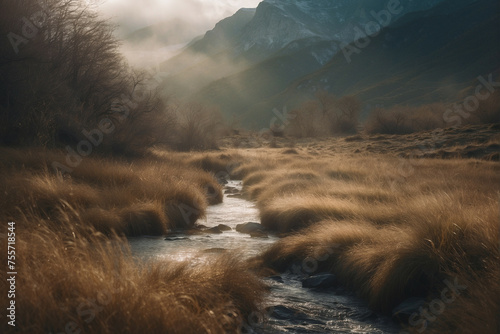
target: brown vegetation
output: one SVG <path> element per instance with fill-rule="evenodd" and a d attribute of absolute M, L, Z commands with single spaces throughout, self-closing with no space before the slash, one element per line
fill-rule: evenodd
<path fill-rule="evenodd" d="M 498 328 L 499 275 L 498 174 L 498 163 L 475 160 L 404 159 L 389 155 L 366 155 L 332 152 L 337 142 L 340 149 L 366 144 L 362 135 L 351 140 L 300 142 L 292 149 L 230 150 L 200 153 L 181 153 L 153 150 L 147 158 L 135 159 L 133 163 L 124 160 L 87 157 L 70 173 L 57 175 L 51 166 L 52 161 L 65 161 L 63 152 L 2 149 L 0 190 L 7 195 L 2 205 L 2 220 L 16 220 L 20 231 L 31 231 L 20 236 L 20 261 L 28 266 L 18 286 L 28 294 L 19 298 L 25 310 L 34 310 L 47 299 L 47 312 L 20 313 L 20 326 L 32 326 L 34 331 L 63 331 L 67 323 L 89 331 L 108 332 L 115 330 L 132 331 L 141 326 L 152 331 L 197 331 L 202 327 L 217 332 L 234 332 L 247 314 L 257 307 L 264 289 L 243 264 L 225 256 L 200 265 L 153 263 L 148 268 L 139 266 L 118 251 L 123 247 L 123 241 L 108 243 L 102 234 L 115 241 L 115 235 L 164 234 L 166 230 L 192 225 L 204 212 L 206 205 L 220 202 L 222 194 L 216 179 L 230 176 L 243 179 L 246 194 L 257 203 L 264 227 L 283 234 L 283 238 L 260 256 L 252 260 L 252 267 L 261 270 L 284 271 L 296 264 L 306 273 L 330 271 L 346 286 L 368 300 L 373 309 L 388 313 L 399 303 L 412 296 L 426 298 L 429 303 L 453 280 L 466 287 L 436 320 L 427 324 L 429 332 L 463 331 L 472 332 L 479 327 L 485 333 L 494 333 Z M 88 323 L 88 313 L 80 314 L 77 309 L 90 300 L 97 300 L 98 315 Z M 404 141 L 386 136 L 373 141 Z M 303 266 L 315 261 L 314 269 Z M 113 291 L 112 297 L 106 299 L 106 291 Z M 28 243 L 35 252 L 26 252 Z"/>
<path fill-rule="evenodd" d="M 104 238 L 96 232 L 83 238 L 78 232 L 70 235 L 36 226 L 44 222 L 32 220 L 17 228 L 17 261 L 22 269 L 16 280 L 17 291 L 16 298 L 16 327 L 8 326 L 2 321 L 2 333 L 67 333 L 72 332 L 107 333 L 238 333 L 251 312 L 259 308 L 265 289 L 263 283 L 247 269 L 244 263 L 227 255 L 220 257 L 204 255 L 204 263 L 195 265 L 181 262 L 177 263 L 158 260 L 152 263 L 138 264 L 127 251 L 126 240 Z M 8 282 L 3 278 L 0 286 L 3 291 L 8 291 Z M 0 243 L 3 249 L 7 249 L 7 238 L 1 238 Z M 74 225 L 74 217 L 60 224 Z M 2 252 L 1 259 L 6 263 L 6 252 Z M 86 224 L 85 219 L 77 223 Z M 32 223 L 30 230 L 25 227 Z"/>
<path fill-rule="evenodd" d="M 387 109 L 376 109 L 370 114 L 364 125 L 365 132 L 369 134 L 406 134 L 446 127 L 443 115 L 447 109 L 447 105 L 435 103 L 437 104 L 426 105 L 419 107 L 411 107 L 397 106 Z"/>
<path fill-rule="evenodd" d="M 396 106 L 389 108 L 379 108 L 370 113 L 364 125 L 364 131 L 368 134 L 407 134 L 414 133 L 442 128 L 456 127 L 464 125 L 487 124 L 500 123 L 500 92 L 496 91 L 484 100 L 479 100 L 477 108 L 469 112 L 470 108 L 463 105 L 453 104 L 436 103 L 424 105 L 418 107 L 402 106 Z"/>
<path fill-rule="evenodd" d="M 140 264 L 131 255 L 123 236 L 150 235 L 163 235 L 173 228 L 190 228 L 198 218 L 203 216 L 207 205 L 222 202 L 222 191 L 214 176 L 202 169 L 217 169 L 234 160 L 231 156 L 218 153 L 193 154 L 155 151 L 148 158 L 136 159 L 131 163 L 123 160 L 86 157 L 71 173 L 59 174 L 51 167 L 52 161 L 64 161 L 65 157 L 62 151 L 0 148 L 0 191 L 5 194 L 1 209 L 2 224 L 0 245 L 7 250 L 8 221 L 16 222 L 16 259 L 20 272 L 16 279 L 16 327 L 7 326 L 6 322 L 2 322 L 1 332 L 58 333 L 62 332 L 125 333 L 149 332 L 176 333 L 238 333 L 252 312 L 260 308 L 266 287 L 237 256 L 200 254 L 199 264 L 161 260 Z M 2 278 L 1 288 L 8 292 L 8 281 Z M 5 263 L 7 252 L 3 252 L 0 257 Z"/>
<path fill-rule="evenodd" d="M 304 102 L 301 106 L 291 112 L 292 117 L 289 125 L 285 128 L 285 133 L 291 136 L 301 138 L 319 137 L 324 136 L 354 133 L 357 132 L 357 128 L 361 109 L 361 103 L 353 96 L 346 96 L 337 98 L 325 91 L 321 91 L 315 94 L 315 99 Z"/>
<path fill-rule="evenodd" d="M 120 44 L 113 34 L 114 26 L 101 18 L 93 6 L 84 1 L 74 0 L 51 0 L 47 1 L 27 0 L 15 2 L 0 0 L 0 35 L 4 36 L 0 43 L 0 145 L 13 146 L 71 147 L 75 152 L 83 141 L 90 142 L 84 150 L 97 151 L 115 155 L 141 155 L 148 148 L 159 145 L 186 151 L 215 148 L 221 120 L 214 111 L 192 105 L 175 109 L 159 88 L 165 77 L 160 74 L 132 69 L 128 66 L 119 51 Z"/>
<path fill-rule="evenodd" d="M 311 161 L 311 156 L 304 153 L 294 156 L 285 156 L 266 150 L 262 157 L 243 164 L 233 172 L 243 178 L 247 192 L 256 202 L 261 212 L 262 223 L 266 228 L 285 234 L 284 238 L 254 260 L 256 267 L 270 268 L 281 272 L 299 264 L 304 274 L 328 271 L 335 273 L 342 283 L 368 300 L 372 308 L 389 314 L 398 304 L 411 297 L 425 297 L 429 302 L 439 297 L 447 282 L 456 280 L 467 289 L 452 304 L 447 306 L 445 315 L 427 323 L 429 332 L 452 331 L 458 329 L 452 319 L 468 314 L 470 323 L 459 328 L 463 332 L 472 332 L 480 326 L 487 333 L 495 333 L 500 326 L 497 315 L 500 310 L 499 260 L 498 187 L 500 181 L 497 163 L 462 160 L 437 160 L 421 159 L 412 161 L 388 156 L 356 156 L 341 154 L 331 157 L 325 154 Z M 303 264 L 312 262 L 316 265 L 312 271 Z M 318 147 L 319 153 L 327 151 Z M 479 305 L 489 305 L 487 310 Z M 479 302 L 475 296 L 482 296 Z M 420 325 L 410 330 L 420 329 Z"/>
<path fill-rule="evenodd" d="M 178 115 L 177 141 L 176 148 L 182 151 L 199 150 L 208 150 L 218 148 L 217 140 L 220 138 L 221 134 L 224 130 L 224 122 L 222 116 L 218 110 L 207 108 L 198 104 L 191 104 L 181 108 Z"/>
<path fill-rule="evenodd" d="M 25 215 L 36 220 L 43 220 L 46 225 L 56 226 L 69 215 L 75 219 L 79 217 L 85 221 L 85 226 L 73 225 L 74 229 L 92 227 L 101 232 L 108 234 L 112 232 L 128 235 L 161 235 L 174 228 L 187 228 L 193 225 L 197 219 L 203 216 L 207 205 L 220 203 L 222 199 L 222 189 L 214 176 L 182 160 L 180 154 L 171 152 L 169 158 L 153 157 L 137 160 L 133 163 L 117 160 L 107 160 L 100 158 L 86 158 L 70 173 L 58 175 L 51 165 L 55 161 L 64 162 L 66 157 L 61 153 L 56 151 L 17 150 L 4 148 L 0 150 L 2 157 L 0 187 L 6 198 L 2 203 L 2 219 L 17 221 Z"/>

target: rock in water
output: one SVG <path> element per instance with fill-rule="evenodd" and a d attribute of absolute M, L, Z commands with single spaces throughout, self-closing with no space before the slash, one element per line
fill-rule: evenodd
<path fill-rule="evenodd" d="M 219 224 L 217 227 L 222 231 L 231 231 L 232 229 L 232 228 L 228 226 L 223 224 Z"/>
<path fill-rule="evenodd" d="M 275 275 L 276 276 L 272 276 L 268 277 L 268 279 L 279 283 L 284 283 L 284 281 L 282 277 L 281 276 Z"/>
<path fill-rule="evenodd" d="M 236 231 L 243 233 L 249 234 L 259 232 L 263 232 L 264 229 L 262 225 L 258 223 L 252 222 L 247 222 L 249 223 L 239 224 L 236 227 Z"/>
<path fill-rule="evenodd" d="M 217 226 L 215 227 L 214 227 L 204 230 L 205 233 L 214 234 L 221 234 L 224 232 Z"/>

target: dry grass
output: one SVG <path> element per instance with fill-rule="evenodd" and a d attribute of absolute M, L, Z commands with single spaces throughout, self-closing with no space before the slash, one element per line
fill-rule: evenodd
<path fill-rule="evenodd" d="M 66 332 L 111 333 L 236 333 L 251 312 L 259 308 L 266 287 L 254 274 L 250 273 L 245 265 L 234 257 L 208 257 L 205 263 L 194 265 L 187 263 L 156 262 L 140 265 L 129 255 L 125 240 L 104 238 L 97 231 L 91 236 L 68 235 L 45 227 L 34 227 L 27 231 L 18 226 L 16 249 L 20 272 L 16 281 L 16 327 L 6 326 L 6 320 L 2 322 L 2 333 L 55 333 Z M 1 289 L 8 292 L 7 281 L 2 278 Z M 7 238 L 0 238 L 2 248 L 7 249 Z M 6 262 L 6 252 L 2 252 L 2 261 Z M 65 224 L 74 225 L 70 220 Z"/>
<path fill-rule="evenodd" d="M 175 153 L 155 151 L 149 158 L 133 162 L 87 159 L 68 177 L 59 179 L 49 167 L 52 160 L 65 159 L 59 152 L 17 151 L 2 149 L 0 191 L 7 195 L 1 207 L 3 221 L 16 220 L 20 228 L 33 233 L 22 237 L 21 250 L 31 247 L 35 252 L 24 251 L 21 260 L 29 267 L 20 286 L 30 292 L 24 302 L 28 311 L 19 318 L 28 331 L 63 331 L 63 326 L 71 320 L 88 332 L 138 331 L 141 326 L 152 332 L 235 332 L 243 317 L 258 305 L 263 288 L 241 263 L 230 258 L 216 259 L 205 266 L 154 264 L 148 269 L 142 268 L 95 235 L 97 231 L 112 237 L 115 233 L 128 235 L 161 234 L 168 229 L 192 225 L 197 218 L 202 216 L 207 205 L 220 202 L 222 195 L 216 179 L 227 175 L 244 180 L 246 194 L 255 201 L 265 227 L 284 234 L 283 238 L 252 261 L 252 267 L 264 271 L 285 271 L 294 265 L 306 273 L 329 271 L 336 274 L 341 282 L 367 300 L 373 309 L 389 314 L 399 303 L 412 296 L 425 298 L 429 302 L 439 297 L 448 282 L 456 279 L 467 288 L 433 321 L 427 323 L 427 332 L 497 333 L 500 326 L 500 269 L 498 208 L 500 176 L 498 163 L 478 160 L 403 159 L 390 154 L 350 154 L 353 148 L 367 144 L 362 140 L 350 141 L 336 140 L 299 143 L 292 154 L 284 154 L 283 149 L 231 150 L 207 153 Z M 90 324 L 76 310 L 81 303 L 96 298 L 102 287 L 114 295 Z M 397 143 L 402 149 L 412 144 L 412 137 L 385 137 L 371 141 Z M 462 130 L 449 129 L 445 131 L 448 139 L 454 135 L 462 141 Z M 48 312 L 33 312 L 46 298 Z M 496 145 L 488 131 L 485 143 Z M 316 264 L 313 271 L 303 265 L 312 261 Z M 418 333 L 419 326 L 407 329 Z M 423 133 L 416 137 L 423 138 L 429 134 Z"/>
<path fill-rule="evenodd" d="M 204 213 L 207 205 L 220 203 L 222 199 L 222 188 L 214 176 L 188 163 L 183 155 L 172 153 L 168 159 L 159 157 L 130 162 L 89 157 L 83 160 L 80 165 L 69 174 L 57 175 L 52 166 L 53 161 L 63 162 L 66 158 L 62 153 L 55 151 L 38 152 L 31 150 L 0 149 L 2 157 L 0 187 L 6 198 L 2 203 L 2 220 L 18 220 L 24 214 L 36 219 L 40 219 L 52 226 L 57 226 L 62 213 L 85 218 L 85 227 L 91 226 L 101 232 L 108 234 L 112 232 L 128 235 L 161 235 L 174 228 L 190 228 Z M 191 154 L 191 159 L 195 159 L 197 154 Z M 72 212 L 68 213 L 67 207 L 73 208 Z"/>
<path fill-rule="evenodd" d="M 234 159 L 215 153 L 178 153 L 154 152 L 148 157 L 131 162 L 93 157 L 86 158 L 69 174 L 59 175 L 50 167 L 53 161 L 64 162 L 65 156 L 61 152 L 47 151 L 0 149 L 0 191 L 6 195 L 1 205 L 1 220 L 16 222 L 16 261 L 20 272 L 16 281 L 16 325 L 14 329 L 3 322 L 1 332 L 51 333 L 70 332 L 113 333 L 238 333 L 252 311 L 260 307 L 266 287 L 237 256 L 201 255 L 197 264 L 160 261 L 140 264 L 131 255 L 123 236 L 162 235 L 173 229 L 191 227 L 205 212 L 207 205 L 222 202 L 222 189 L 214 174 L 204 170 L 214 170 Z M 2 224 L 0 243 L 3 248 L 7 249 L 7 224 Z M 7 281 L 3 279 L 0 287 L 8 291 Z M 0 257 L 6 263 L 6 251 Z"/>
<path fill-rule="evenodd" d="M 498 163 L 474 160 L 443 160 L 423 159 L 410 161 L 383 155 L 359 156 L 342 154 L 332 157 L 326 154 L 314 157 L 302 153 L 295 160 L 271 150 L 263 150 L 262 157 L 241 165 L 235 172 L 243 176 L 247 192 L 256 202 L 261 212 L 262 224 L 269 229 L 288 234 L 254 261 L 254 266 L 267 272 L 267 268 L 280 272 L 299 266 L 303 273 L 311 274 L 306 264 L 313 260 L 315 272 L 329 271 L 335 273 L 341 282 L 367 300 L 373 309 L 390 314 L 394 307 L 410 297 L 424 297 L 430 302 L 446 287 L 445 280 L 452 281 L 456 278 L 466 286 L 467 290 L 446 308 L 446 314 L 427 324 L 429 332 L 447 332 L 455 330 L 472 333 L 475 328 L 483 328 L 485 333 L 496 333 L 499 327 L 500 300 L 499 296 L 500 230 L 498 210 L 500 175 Z M 463 327 L 456 327 L 452 320 L 466 315 L 467 321 L 460 322 Z M 328 149 L 317 144 L 313 149 L 324 152 Z"/>

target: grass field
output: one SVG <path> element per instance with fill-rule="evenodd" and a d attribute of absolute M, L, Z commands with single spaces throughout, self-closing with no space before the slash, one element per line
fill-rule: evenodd
<path fill-rule="evenodd" d="M 210 170 L 233 160 L 229 156 L 156 152 L 143 159 L 130 161 L 88 157 L 69 174 L 57 174 L 51 166 L 53 161 L 65 161 L 63 152 L 52 151 L 0 149 L 1 163 L 0 191 L 4 194 L 1 206 L 2 229 L 1 248 L 7 249 L 7 222 L 16 222 L 16 261 L 18 267 L 16 303 L 17 307 L 16 327 L 7 326 L 6 322 L 2 322 L 2 332 L 49 333 L 72 333 L 81 332 L 104 333 L 136 333 L 144 331 L 150 333 L 237 333 L 253 310 L 260 308 L 266 285 L 236 256 L 213 257 L 201 265 L 162 261 L 139 265 L 131 256 L 124 236 L 153 235 L 164 235 L 173 229 L 190 229 L 199 218 L 204 216 L 207 205 L 222 202 L 222 188 Z M 9 291 L 9 282 L 2 278 L 1 291 Z M 2 261 L 7 263 L 7 252 L 2 252 Z"/>
<path fill-rule="evenodd" d="M 368 301 L 372 309 L 390 316 L 397 305 L 413 297 L 419 297 L 427 303 L 402 326 L 410 332 L 498 333 L 500 326 L 500 166 L 491 152 L 467 159 L 457 157 L 471 146 L 492 147 L 499 143 L 495 131 L 470 132 L 470 141 L 457 134 L 455 142 L 450 129 L 445 150 L 457 152 L 456 158 L 444 159 L 423 155 L 410 158 L 401 154 L 411 144 L 408 136 L 383 138 L 387 152 L 360 149 L 383 139 L 358 137 L 274 143 L 275 148 L 263 147 L 256 148 L 228 147 L 220 151 L 200 153 L 178 153 L 154 150 L 144 158 L 131 160 L 88 157 L 69 174 L 56 174 L 52 167 L 52 161 L 65 161 L 64 152 L 27 149 L 0 149 L 0 190 L 3 195 L 1 220 L 16 222 L 17 260 L 19 264 L 17 332 L 111 332 L 237 333 L 248 315 L 262 307 L 267 288 L 256 274 L 267 275 L 299 268 L 302 274 L 333 272 L 342 284 Z M 217 180 L 229 176 L 243 180 L 245 195 L 257 204 L 264 227 L 282 237 L 279 241 L 248 262 L 237 261 L 238 255 L 217 255 L 204 264 L 157 262 L 141 266 L 131 256 L 123 236 L 162 235 L 173 229 L 190 228 L 205 214 L 206 206 L 222 202 L 222 188 Z M 1 288 L 8 290 L 8 282 L 2 279 Z M 2 248 L 6 249 L 7 238 L 1 238 Z M 7 227 L 4 223 L 1 233 L 5 236 Z"/>
<path fill-rule="evenodd" d="M 282 235 L 282 239 L 254 260 L 254 267 L 268 273 L 283 272 L 299 268 L 303 275 L 324 272 L 334 273 L 343 284 L 368 301 L 372 308 L 388 315 L 401 303 L 413 297 L 423 298 L 428 305 L 412 317 L 407 331 L 422 332 L 498 333 L 500 326 L 500 166 L 486 154 L 480 159 L 431 159 L 423 156 L 410 159 L 401 157 L 398 147 L 407 145 L 408 138 L 393 136 L 387 150 L 393 145 L 393 150 L 386 153 L 352 152 L 367 141 L 337 139 L 296 143 L 294 148 L 253 149 L 253 159 L 234 170 L 233 175 L 242 179 L 248 196 L 256 202 L 261 214 L 261 222 L 265 227 Z M 468 145 L 481 145 L 473 139 L 479 134 L 472 132 L 471 137 L 456 137 L 460 142 L 450 143 L 448 149 L 457 152 L 457 158 Z M 498 135 L 492 134 L 482 142 L 491 147 L 498 144 Z M 341 150 L 334 144 L 342 140 L 348 149 Z M 450 283 L 460 287 L 451 292 Z M 454 301 L 445 304 L 441 298 Z"/>

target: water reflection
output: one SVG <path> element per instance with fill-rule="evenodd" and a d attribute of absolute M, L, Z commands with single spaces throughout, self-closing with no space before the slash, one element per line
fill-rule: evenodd
<path fill-rule="evenodd" d="M 335 290 L 319 291 L 302 288 L 301 277 L 291 275 L 284 275 L 278 280 L 266 279 L 271 288 L 267 303 L 272 307 L 264 322 L 252 322 L 252 331 L 258 333 L 397 333 L 398 329 L 390 319 L 376 315 L 368 309 L 366 303 L 341 288 Z M 223 204 L 208 207 L 206 219 L 198 222 L 209 228 L 223 224 L 231 227 L 232 231 L 226 231 L 221 234 L 199 235 L 189 235 L 177 234 L 168 238 L 146 237 L 129 239 L 132 253 L 142 262 L 157 259 L 166 259 L 176 261 L 188 261 L 195 264 L 205 261 L 207 257 L 227 251 L 233 254 L 237 252 L 247 259 L 258 254 L 279 239 L 273 236 L 266 238 L 253 238 L 249 235 L 236 232 L 236 225 L 248 222 L 259 222 L 259 213 L 254 204 L 242 198 L 225 195 Z M 231 181 L 227 186 L 241 191 L 241 182 Z"/>

